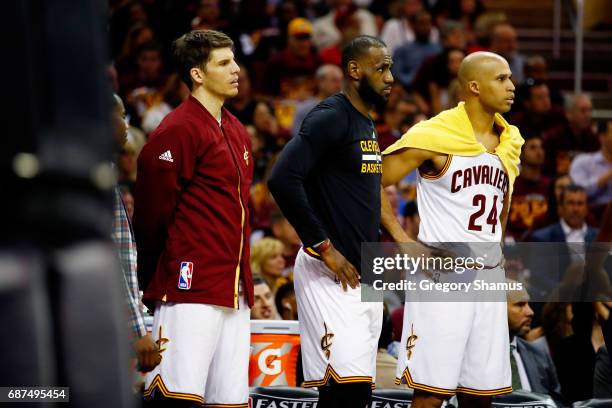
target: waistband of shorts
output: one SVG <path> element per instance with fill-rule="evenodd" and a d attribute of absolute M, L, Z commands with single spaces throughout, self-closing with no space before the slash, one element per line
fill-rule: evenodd
<path fill-rule="evenodd" d="M 303 252 L 313 258 L 320 260 L 322 260 L 322 258 L 320 254 L 313 248 L 312 247 L 308 247 L 302 246 L 301 249 Z"/>

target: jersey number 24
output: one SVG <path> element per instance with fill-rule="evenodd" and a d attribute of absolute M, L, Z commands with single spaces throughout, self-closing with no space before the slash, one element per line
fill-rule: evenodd
<path fill-rule="evenodd" d="M 472 231 L 482 231 L 482 226 L 479 220 L 485 212 L 487 199 L 485 195 L 481 194 L 478 194 L 473 197 L 472 204 L 473 206 L 478 208 L 478 210 L 470 216 L 469 221 L 468 229 Z M 498 222 L 497 203 L 498 197 L 496 194 L 493 198 L 493 205 L 486 219 L 486 224 L 491 225 L 491 233 L 495 234 L 496 228 Z"/>

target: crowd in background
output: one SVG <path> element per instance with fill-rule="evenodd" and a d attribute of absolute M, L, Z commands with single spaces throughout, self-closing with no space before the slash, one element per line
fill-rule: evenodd
<path fill-rule="evenodd" d="M 118 159 L 120 188 L 129 214 L 133 211 L 132 189 L 136 178 L 136 160 L 149 135 L 170 111 L 189 96 L 189 90 L 173 71 L 169 54 L 171 41 L 191 29 L 215 29 L 227 33 L 234 40 L 236 58 L 241 67 L 238 96 L 226 103 L 226 107 L 245 125 L 251 136 L 255 171 L 250 201 L 251 263 L 255 276 L 255 304 L 251 312 L 254 319 L 296 319 L 298 313 L 292 286 L 292 268 L 301 240 L 274 203 L 265 183 L 273 163 L 287 141 L 299 132 L 300 124 L 310 109 L 323 99 L 341 91 L 343 73 L 339 67 L 342 46 L 359 33 L 381 37 L 393 54 L 395 83 L 388 104 L 373 114 L 382 150 L 393 143 L 413 125 L 457 104 L 463 98 L 456 76 L 463 56 L 478 50 L 491 50 L 508 59 L 517 88 L 515 102 L 506 119 L 519 128 L 525 140 L 521 161 L 521 173 L 516 180 L 505 241 L 584 242 L 594 239 L 605 208 L 612 197 L 612 120 L 594 122 L 592 101 L 587 94 L 574 95 L 549 83 L 547 61 L 543 56 L 522 54 L 513 25 L 503 14 L 487 11 L 481 0 L 226 0 L 127 1 L 111 0 L 109 24 L 112 62 L 107 70 L 115 92 L 124 99 L 129 123 L 128 140 Z M 568 402 L 592 397 L 595 367 L 603 340 L 598 324 L 606 310 L 587 303 L 578 310 L 569 303 L 553 303 L 542 306 L 537 328 L 522 334 L 529 340 L 544 338 L 557 369 L 563 396 Z M 416 239 L 419 223 L 414 173 L 397 185 L 387 188 L 388 197 L 408 235 Z M 382 366 L 397 350 L 397 341 L 401 337 L 401 304 L 387 314 L 380 343 Z M 589 362 L 577 365 L 563 351 L 577 344 L 585 350 L 581 357 Z M 575 378 L 586 378 L 586 383 L 576 383 Z"/>

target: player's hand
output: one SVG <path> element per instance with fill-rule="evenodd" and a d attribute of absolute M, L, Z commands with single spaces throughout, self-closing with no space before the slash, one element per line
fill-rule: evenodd
<path fill-rule="evenodd" d="M 160 363 L 162 358 L 157 346 L 150 335 L 146 335 L 137 340 L 132 344 L 137 357 L 138 365 L 138 370 L 144 372 L 148 372 L 152 370 Z"/>
<path fill-rule="evenodd" d="M 330 248 L 325 251 L 321 254 L 322 259 L 326 266 L 335 274 L 342 285 L 344 291 L 347 291 L 347 285 L 354 289 L 358 287 L 360 278 L 354 266 L 339 252 L 331 244 Z"/>
<path fill-rule="evenodd" d="M 426 245 L 419 241 L 412 242 L 406 243 L 401 243 L 401 251 L 406 254 L 412 257 L 416 258 L 420 257 L 429 258 L 443 258 L 441 259 L 450 258 L 456 259 L 457 255 L 446 249 L 438 248 Z"/>
<path fill-rule="evenodd" d="M 457 256 L 450 251 L 445 249 L 429 246 L 419 241 L 413 241 L 409 243 L 400 243 L 399 252 L 413 258 L 433 259 L 435 260 L 439 258 L 444 262 L 449 258 L 454 260 Z M 419 271 L 433 281 L 437 281 L 439 278 L 434 277 L 434 272 L 438 274 L 441 273 L 450 273 L 450 271 L 440 270 L 433 271 L 428 268 L 430 267 L 421 267 Z M 427 261 L 428 266 L 430 261 Z M 435 261 L 435 264 L 440 261 Z"/>

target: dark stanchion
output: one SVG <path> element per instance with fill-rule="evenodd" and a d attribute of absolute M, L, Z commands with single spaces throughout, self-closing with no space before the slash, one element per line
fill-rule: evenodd
<path fill-rule="evenodd" d="M 0 66 L 3 83 L 5 129 L 15 129 L 0 137 L 0 182 L 3 194 L 3 233 L 0 237 L 0 301 L 3 311 L 0 322 L 3 327 L 0 386 L 61 386 L 70 388 L 70 407 L 132 407 L 131 380 L 128 369 L 127 327 L 123 309 L 124 301 L 119 290 L 120 274 L 110 239 L 113 175 L 111 166 L 112 136 L 110 129 L 111 92 L 105 74 L 107 60 L 105 3 L 94 0 L 11 0 L 2 3 L 1 26 L 5 63 Z M 45 406 L 66 406 L 61 403 L 51 403 Z"/>

